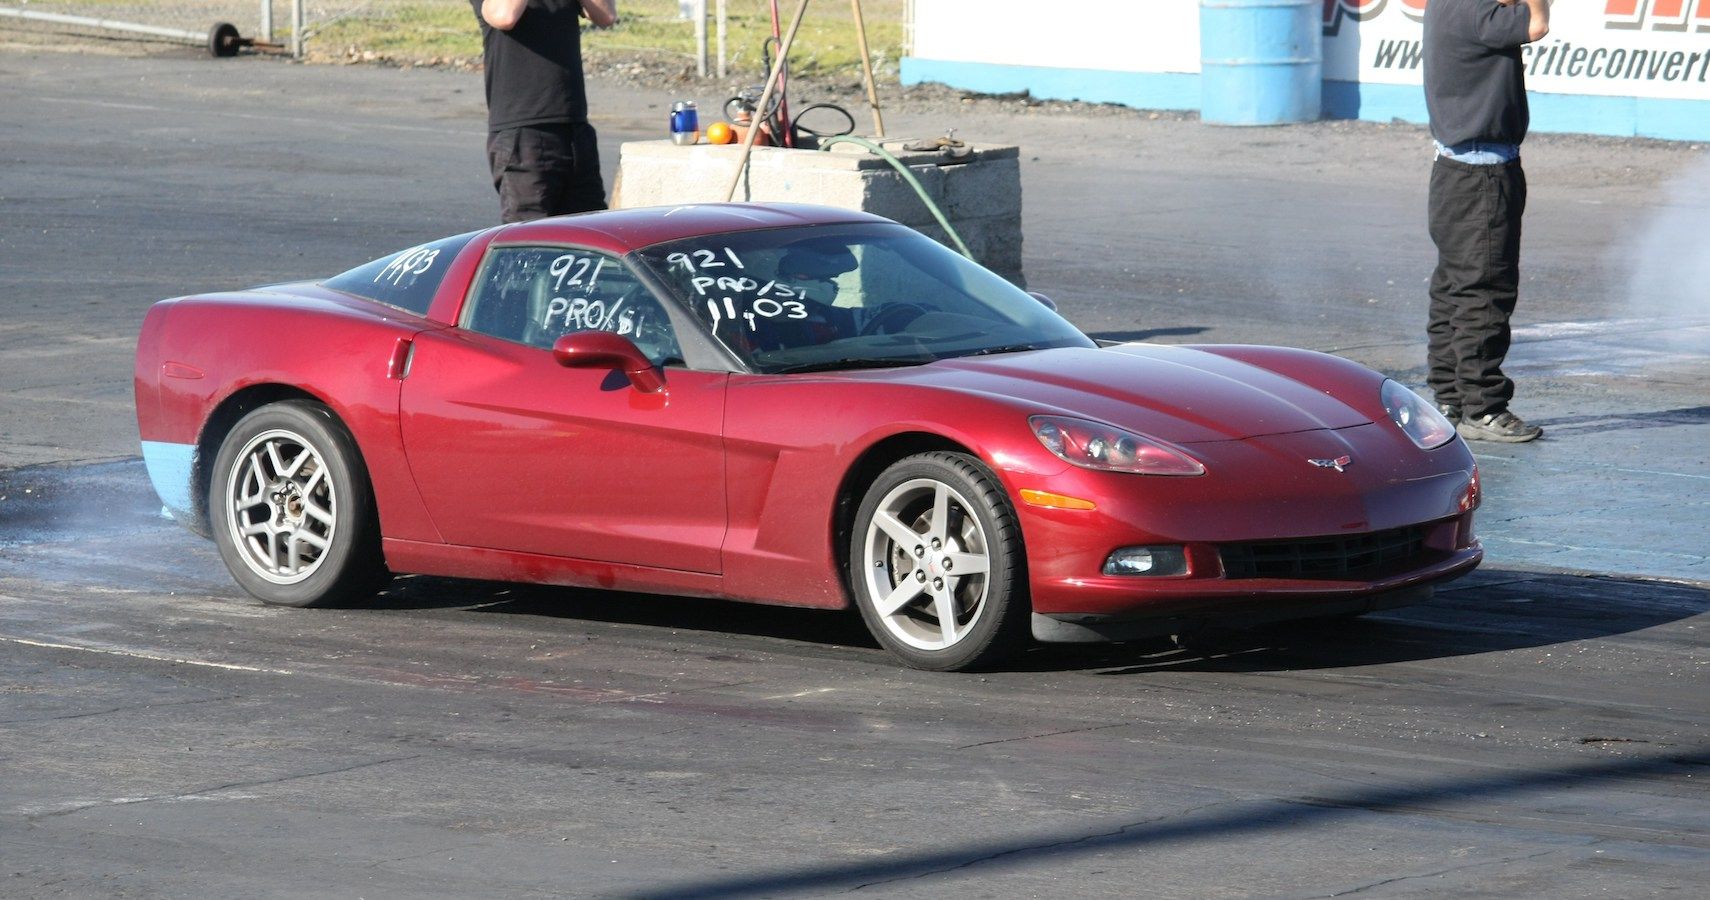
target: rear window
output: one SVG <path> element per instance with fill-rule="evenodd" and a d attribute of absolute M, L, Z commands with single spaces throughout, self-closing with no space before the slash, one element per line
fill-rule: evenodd
<path fill-rule="evenodd" d="M 424 316 L 451 263 L 466 244 L 481 232 L 476 231 L 418 245 L 378 259 L 325 281 L 323 286 Z"/>

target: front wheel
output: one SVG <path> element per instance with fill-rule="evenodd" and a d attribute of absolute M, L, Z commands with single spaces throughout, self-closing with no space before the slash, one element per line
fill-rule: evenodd
<path fill-rule="evenodd" d="M 297 607 L 342 604 L 371 596 L 388 578 L 381 559 L 378 522 L 369 481 L 353 439 L 325 405 L 306 401 L 285 401 L 257 408 L 240 420 L 223 442 L 216 458 L 209 498 L 210 520 L 220 554 L 239 585 L 265 603 Z"/>
<path fill-rule="evenodd" d="M 954 671 L 992 664 L 1020 649 L 1028 638 L 1030 609 L 1021 536 L 1015 513 L 997 478 L 975 458 L 960 453 L 934 452 L 907 457 L 886 469 L 870 487 L 855 517 L 850 556 L 850 584 L 867 627 L 882 645 L 913 668 Z"/>

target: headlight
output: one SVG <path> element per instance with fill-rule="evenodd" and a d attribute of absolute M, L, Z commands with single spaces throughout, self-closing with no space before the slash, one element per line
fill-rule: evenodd
<path fill-rule="evenodd" d="M 1031 417 L 1028 422 L 1036 436 L 1046 448 L 1063 460 L 1077 466 L 1090 469 L 1150 475 L 1192 476 L 1204 474 L 1204 466 L 1180 450 L 1155 440 L 1096 422 L 1066 417 L 1040 415 Z"/>
<path fill-rule="evenodd" d="M 1455 426 L 1430 403 L 1397 382 L 1385 379 L 1381 391 L 1381 399 L 1392 421 L 1420 448 L 1428 450 L 1441 446 L 1451 440 L 1456 434 Z"/>

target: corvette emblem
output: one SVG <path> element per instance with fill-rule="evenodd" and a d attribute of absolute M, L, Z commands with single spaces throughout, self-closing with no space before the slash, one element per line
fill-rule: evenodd
<path fill-rule="evenodd" d="M 1332 459 L 1309 458 L 1308 462 L 1317 467 L 1333 469 L 1338 472 L 1344 472 L 1346 467 L 1351 464 L 1352 460 L 1350 455 L 1345 455 Z"/>

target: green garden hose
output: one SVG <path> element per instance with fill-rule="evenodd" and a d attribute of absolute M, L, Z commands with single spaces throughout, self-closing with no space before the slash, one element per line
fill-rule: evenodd
<path fill-rule="evenodd" d="M 949 236 L 961 254 L 977 263 L 972 253 L 937 205 L 930 197 L 913 173 L 894 155 L 884 149 L 878 144 L 865 138 L 851 135 L 841 135 L 822 138 L 818 150 L 825 151 L 835 144 L 847 142 L 863 147 L 881 157 L 900 173 L 917 194 Z"/>

